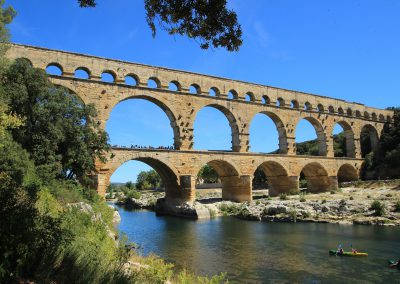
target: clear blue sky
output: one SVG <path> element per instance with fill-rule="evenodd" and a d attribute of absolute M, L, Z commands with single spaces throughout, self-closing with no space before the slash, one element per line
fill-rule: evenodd
<path fill-rule="evenodd" d="M 222 49 L 201 50 L 196 42 L 183 37 L 171 37 L 160 29 L 154 40 L 145 20 L 145 13 L 142 0 L 98 0 L 98 7 L 91 9 L 80 9 L 75 0 L 66 1 L 42 0 L 38 1 L 6 0 L 6 4 L 12 5 L 19 13 L 10 27 L 14 42 L 70 51 L 214 75 L 307 92 L 358 102 L 381 108 L 400 105 L 400 0 L 309 0 L 305 1 L 291 0 L 280 1 L 242 0 L 228 1 L 230 7 L 236 11 L 243 30 L 243 45 L 238 53 L 230 53 Z M 164 113 L 149 102 L 138 100 L 130 100 L 116 106 L 107 125 L 111 144 L 173 145 L 172 130 Z M 217 110 L 204 108 L 195 123 L 195 149 L 229 149 L 231 138 L 227 120 Z M 251 150 L 259 152 L 268 152 L 277 149 L 277 134 L 273 124 L 266 116 L 258 115 L 251 125 Z M 135 180 L 139 170 L 149 168 L 138 162 L 131 162 L 120 168 L 112 177 L 113 181 Z M 312 139 L 316 136 L 313 128 L 305 122 L 301 122 L 296 132 L 298 141 Z M 206 127 L 213 121 L 213 129 Z"/>

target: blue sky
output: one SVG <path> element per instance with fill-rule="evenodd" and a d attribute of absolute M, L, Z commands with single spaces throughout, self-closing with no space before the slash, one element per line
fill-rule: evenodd
<path fill-rule="evenodd" d="M 74 0 L 66 1 L 43 0 L 39 1 L 6 0 L 6 4 L 12 5 L 19 13 L 10 27 L 13 42 L 82 53 L 214 75 L 307 92 L 358 102 L 381 108 L 400 105 L 400 0 L 309 0 L 305 1 L 291 0 L 274 1 L 256 0 L 249 1 L 243 0 L 228 1 L 230 7 L 236 11 L 243 30 L 243 45 L 238 53 L 230 53 L 222 49 L 201 50 L 195 41 L 180 36 L 170 37 L 161 29 L 154 40 L 145 20 L 145 13 L 142 0 L 98 0 L 98 7 L 91 9 L 80 9 Z M 112 144 L 173 145 L 172 130 L 165 114 L 149 102 L 138 100 L 131 100 L 116 106 L 107 125 Z M 195 123 L 195 149 L 229 149 L 231 138 L 227 120 L 217 110 L 205 108 L 201 111 Z M 259 114 L 252 123 L 250 135 L 252 150 L 258 152 L 273 151 L 277 146 L 277 134 L 271 120 Z M 135 180 L 139 170 L 149 168 L 138 162 L 130 162 L 121 167 L 112 177 L 113 181 Z M 316 136 L 313 128 L 305 122 L 301 122 L 296 132 L 298 141 L 312 139 Z M 214 127 L 210 130 L 208 126 L 212 120 Z"/>

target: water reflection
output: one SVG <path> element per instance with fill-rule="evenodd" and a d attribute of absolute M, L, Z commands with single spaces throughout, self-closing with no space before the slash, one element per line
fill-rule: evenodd
<path fill-rule="evenodd" d="M 231 282 L 261 283 L 265 282 L 332 283 L 344 282 L 349 283 L 387 282 L 393 283 L 394 279 L 400 279 L 400 271 L 387 268 L 387 259 L 400 257 L 400 228 L 304 223 L 289 224 L 281 223 L 267 223 L 244 221 L 224 216 L 211 221 L 196 221 L 167 217 L 157 217 L 153 212 L 143 211 L 128 212 L 119 208 L 122 219 L 119 229 L 128 235 L 129 239 L 143 246 L 142 253 L 147 254 L 153 252 L 174 263 L 179 267 L 184 267 L 201 275 L 210 275 L 226 271 Z M 370 254 L 367 258 L 344 258 L 327 255 L 329 248 L 336 248 L 340 243 L 347 249 L 351 245 Z"/>

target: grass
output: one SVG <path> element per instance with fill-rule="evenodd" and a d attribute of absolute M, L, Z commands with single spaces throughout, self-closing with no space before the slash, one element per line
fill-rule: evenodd
<path fill-rule="evenodd" d="M 282 192 L 279 196 L 279 199 L 282 200 L 287 200 L 288 199 L 287 194 L 283 193 Z"/>
<path fill-rule="evenodd" d="M 396 212 L 400 212 L 400 200 L 399 200 L 395 203 L 394 210 Z"/>
<path fill-rule="evenodd" d="M 378 200 L 376 200 L 371 203 L 370 210 L 373 210 L 375 215 L 377 216 L 381 216 L 385 215 L 386 209 L 386 207 L 384 203 Z"/>

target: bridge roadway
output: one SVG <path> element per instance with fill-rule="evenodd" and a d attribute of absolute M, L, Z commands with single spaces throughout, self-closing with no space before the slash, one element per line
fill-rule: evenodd
<path fill-rule="evenodd" d="M 302 171 L 307 181 L 307 189 L 312 192 L 323 192 L 337 189 L 339 182 L 357 180 L 364 159 L 350 158 L 337 158 L 317 156 L 307 156 L 278 154 L 246 153 L 226 151 L 169 150 L 165 149 L 142 149 L 114 147 L 111 152 L 111 156 L 106 163 L 98 164 L 99 174 L 97 178 L 99 194 L 105 194 L 106 189 L 110 182 L 111 175 L 123 164 L 128 161 L 133 160 L 144 162 L 156 170 L 160 175 L 165 186 L 167 199 L 178 201 L 193 201 L 195 197 L 195 191 L 196 177 L 201 167 L 207 164 L 216 170 L 221 179 L 223 199 L 235 201 L 250 201 L 252 197 L 252 179 L 256 170 L 259 166 L 266 175 L 271 196 L 299 190 L 299 178 Z"/>

